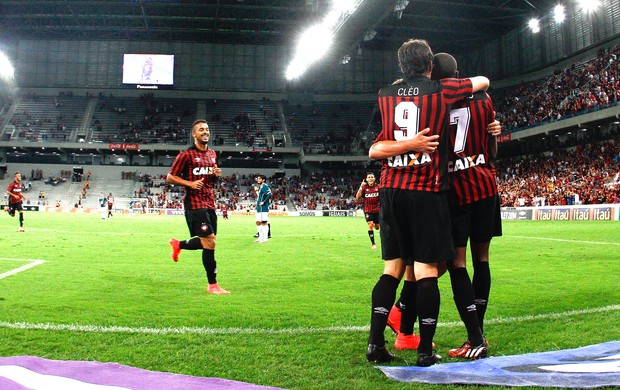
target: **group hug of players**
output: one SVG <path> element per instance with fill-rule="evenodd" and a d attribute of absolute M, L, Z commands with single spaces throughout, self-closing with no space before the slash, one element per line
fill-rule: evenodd
<path fill-rule="evenodd" d="M 374 173 L 367 173 L 355 196 L 362 200 L 372 249 L 376 248 L 374 230 L 380 231 L 384 271 L 372 291 L 372 312 L 366 359 L 373 363 L 391 362 L 395 357 L 386 347 L 384 331 L 388 325 L 397 333 L 394 347 L 399 350 L 418 350 L 417 366 L 430 366 L 441 360 L 433 340 L 438 320 L 440 297 L 437 280 L 447 269 L 450 275 L 455 304 L 467 331 L 467 342 L 449 351 L 449 356 L 472 359 L 485 358 L 488 354 L 488 344 L 484 336 L 483 323 L 490 291 L 489 246 L 492 237 L 501 235 L 501 222 L 495 169 L 492 164 L 497 148 L 496 136 L 501 132 L 501 125 L 496 121 L 491 100 L 485 91 L 490 83 L 486 77 L 458 78 L 457 63 L 451 55 L 444 53 L 433 54 L 425 40 L 408 40 L 397 52 L 403 78 L 379 91 L 379 104 L 382 120 L 382 130 L 369 150 L 369 157 L 383 162 L 380 180 L 376 180 Z M 469 239 L 474 272 L 472 283 L 466 267 L 466 248 Z M 404 278 L 400 298 L 396 297 L 399 283 Z M 419 335 L 414 334 L 414 324 L 418 319 Z"/>

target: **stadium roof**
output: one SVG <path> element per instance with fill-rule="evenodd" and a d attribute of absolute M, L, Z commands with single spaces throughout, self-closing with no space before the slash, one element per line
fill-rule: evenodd
<path fill-rule="evenodd" d="M 113 0 L 103 1 L 81 0 L 50 1 L 44 0 L 0 0 L 0 39 L 33 39 L 179 41 L 292 46 L 297 33 L 325 15 L 331 3 L 327 0 L 176 0 L 153 1 L 149 0 Z M 446 51 L 456 54 L 474 49 L 519 26 L 525 26 L 529 17 L 538 16 L 554 5 L 556 1 L 544 0 L 365 0 L 339 33 L 337 50 L 344 54 L 360 45 L 364 48 L 394 49 L 411 37 L 428 39 L 435 51 Z"/>

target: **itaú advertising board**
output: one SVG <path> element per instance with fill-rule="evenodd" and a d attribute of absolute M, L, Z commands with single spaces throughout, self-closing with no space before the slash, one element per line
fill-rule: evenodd
<path fill-rule="evenodd" d="M 501 209 L 501 215 L 503 220 L 531 220 L 554 221 L 620 221 L 620 204 L 602 204 L 600 205 L 557 206 L 539 207 L 506 207 Z"/>

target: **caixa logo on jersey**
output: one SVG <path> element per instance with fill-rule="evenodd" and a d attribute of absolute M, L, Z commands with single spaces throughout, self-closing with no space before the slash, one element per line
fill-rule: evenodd
<path fill-rule="evenodd" d="M 213 171 L 214 167 L 195 167 L 192 171 L 193 175 L 198 176 L 205 175 L 209 175 L 213 174 Z"/>

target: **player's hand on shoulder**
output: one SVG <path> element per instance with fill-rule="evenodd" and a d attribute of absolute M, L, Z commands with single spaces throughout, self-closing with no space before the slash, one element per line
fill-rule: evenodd
<path fill-rule="evenodd" d="M 426 128 L 421 131 L 417 133 L 414 137 L 409 140 L 411 145 L 411 150 L 417 152 L 429 153 L 433 153 L 437 148 L 439 144 L 439 134 L 428 135 L 430 128 Z"/>
<path fill-rule="evenodd" d="M 487 131 L 490 135 L 495 136 L 496 136 L 500 135 L 502 131 L 500 122 L 496 120 L 495 120 L 487 126 Z"/>

